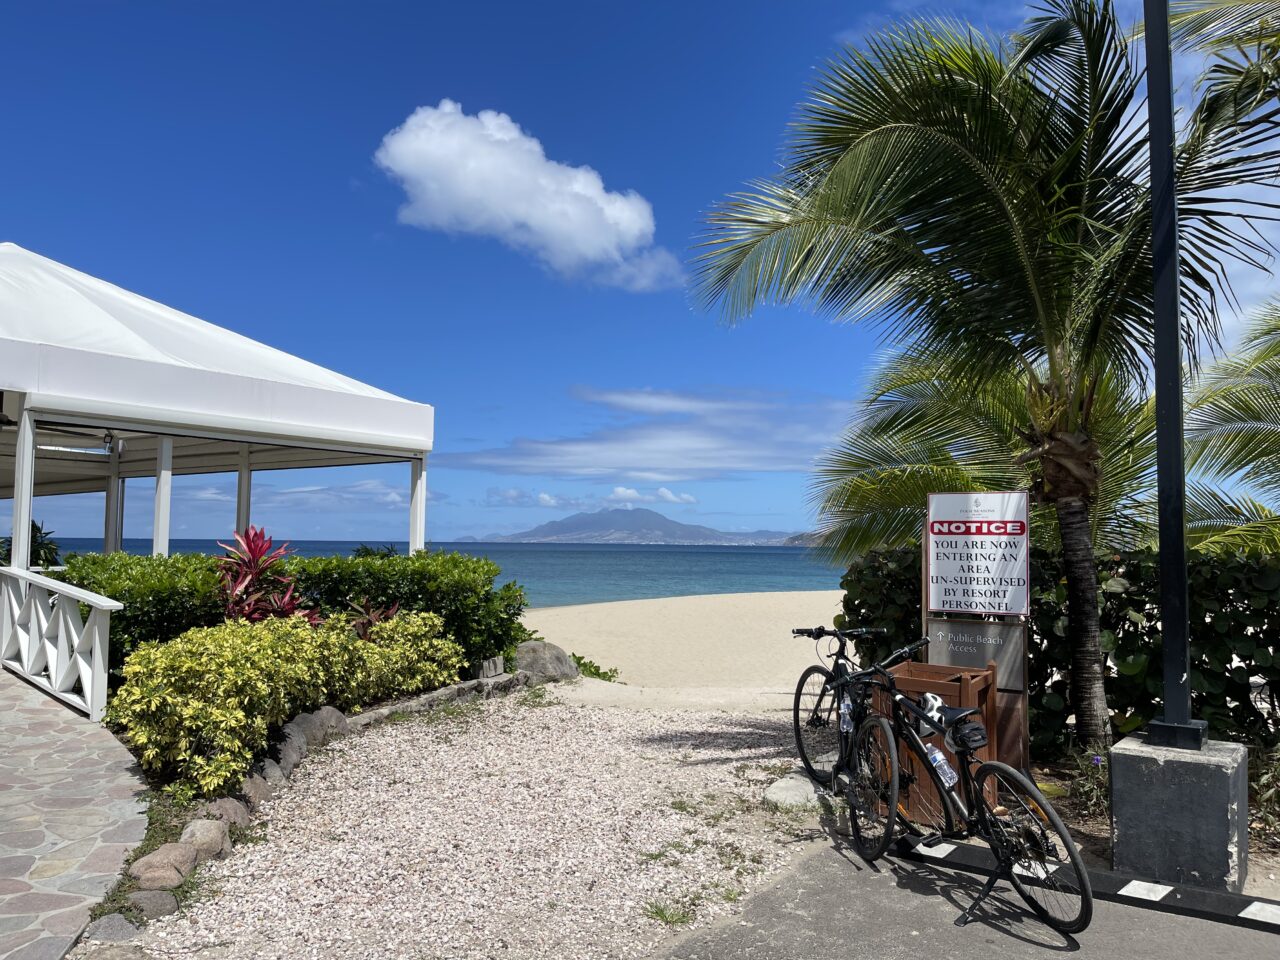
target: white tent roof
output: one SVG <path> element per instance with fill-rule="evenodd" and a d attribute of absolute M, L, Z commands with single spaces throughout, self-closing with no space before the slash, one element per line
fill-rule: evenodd
<path fill-rule="evenodd" d="M 0 390 L 27 393 L 37 416 L 50 421 L 125 424 L 172 433 L 412 456 L 432 449 L 433 407 L 403 399 L 123 289 L 9 243 L 0 243 Z"/>

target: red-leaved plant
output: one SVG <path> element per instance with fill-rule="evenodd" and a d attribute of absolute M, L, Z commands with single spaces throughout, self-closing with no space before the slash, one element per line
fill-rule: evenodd
<path fill-rule="evenodd" d="M 284 572 L 282 564 L 289 552 L 287 544 L 275 548 L 272 538 L 261 529 L 250 525 L 244 533 L 235 533 L 236 547 L 219 542 L 228 554 L 218 560 L 227 619 L 255 622 L 270 618 L 300 616 L 312 623 L 319 623 L 320 617 L 316 612 L 302 606 L 294 591 L 294 580 Z"/>
<path fill-rule="evenodd" d="M 399 611 L 399 602 L 394 602 L 388 607 L 374 607 L 370 599 L 366 598 L 360 603 L 348 600 L 348 605 L 357 613 L 350 621 L 351 630 L 361 639 L 365 640 L 369 639 L 370 629 L 375 625 L 395 617 Z"/>

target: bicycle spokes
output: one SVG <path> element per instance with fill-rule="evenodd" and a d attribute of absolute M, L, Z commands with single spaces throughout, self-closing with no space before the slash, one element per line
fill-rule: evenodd
<path fill-rule="evenodd" d="M 998 802 L 992 809 L 989 826 L 996 847 L 1005 860 L 1013 881 L 1019 892 L 1050 921 L 1069 921 L 1080 914 L 1084 893 L 1066 841 L 1035 797 L 1029 796 L 1021 784 L 997 773 L 992 778 L 997 788 Z"/>

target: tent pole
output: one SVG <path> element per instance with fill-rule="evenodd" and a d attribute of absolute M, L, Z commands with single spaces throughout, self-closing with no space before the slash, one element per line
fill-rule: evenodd
<path fill-rule="evenodd" d="M 239 453 L 239 462 L 237 484 L 236 515 L 235 528 L 237 533 L 244 533 L 250 524 L 251 510 L 251 495 L 252 477 L 250 451 L 250 446 L 246 443 L 241 443 Z"/>
<path fill-rule="evenodd" d="M 171 437 L 163 436 L 158 438 L 159 442 L 157 452 L 156 485 L 154 504 L 153 541 L 153 555 L 168 557 L 171 507 L 172 463 L 173 442 Z"/>
<path fill-rule="evenodd" d="M 425 549 L 426 509 L 427 492 L 426 479 L 426 461 L 427 455 L 424 451 L 421 456 L 410 461 L 411 471 L 410 519 L 409 548 L 410 553 Z"/>
<path fill-rule="evenodd" d="M 104 507 L 104 524 L 103 553 L 119 552 L 121 543 L 121 534 L 120 530 L 122 485 L 119 476 L 119 441 L 113 439 L 111 447 Z"/>
<path fill-rule="evenodd" d="M 36 444 L 34 415 L 30 409 L 28 395 L 19 395 L 18 425 L 14 457 L 13 512 L 10 560 L 10 565 L 24 570 L 30 567 L 32 510 L 34 484 L 35 448 Z"/>

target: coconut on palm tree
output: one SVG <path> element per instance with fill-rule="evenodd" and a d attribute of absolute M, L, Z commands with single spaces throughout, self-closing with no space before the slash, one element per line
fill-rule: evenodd
<path fill-rule="evenodd" d="M 996 377 L 1015 377 L 1023 397 L 1015 430 L 1031 488 L 1056 516 L 1067 575 L 1072 699 L 1082 740 L 1102 746 L 1111 740 L 1100 646 L 1092 516 L 1107 469 L 1094 420 L 1104 382 L 1129 391 L 1145 380 L 1153 344 L 1150 192 L 1140 71 L 1109 0 L 1052 0 L 1044 14 L 1028 21 L 1017 44 L 991 38 L 952 21 L 911 20 L 874 35 L 827 64 L 795 124 L 782 173 L 724 201 L 712 214 L 696 277 L 701 296 L 736 322 L 766 302 L 807 303 L 841 321 L 875 321 L 890 341 L 945 356 L 963 397 Z M 1253 142 L 1253 133 L 1226 101 L 1192 111 L 1177 142 L 1184 334 L 1189 347 L 1218 336 L 1217 303 L 1230 261 L 1258 262 L 1268 251 L 1248 227 L 1258 208 L 1239 201 L 1242 185 L 1269 182 L 1278 158 Z"/>

